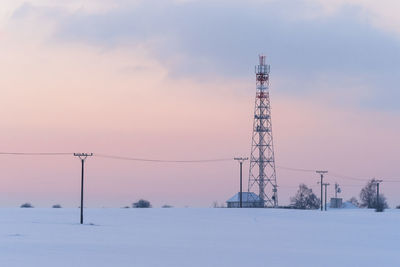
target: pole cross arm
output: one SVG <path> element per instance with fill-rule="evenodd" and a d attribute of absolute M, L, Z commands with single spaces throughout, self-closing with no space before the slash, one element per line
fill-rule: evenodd
<path fill-rule="evenodd" d="M 248 160 L 250 158 L 246 157 L 235 157 L 234 160 L 241 161 L 243 162 L 244 161 Z"/>
<path fill-rule="evenodd" d="M 80 158 L 81 160 L 85 160 L 87 157 L 92 156 L 93 156 L 93 153 L 74 153 L 74 156 L 76 156 Z"/>

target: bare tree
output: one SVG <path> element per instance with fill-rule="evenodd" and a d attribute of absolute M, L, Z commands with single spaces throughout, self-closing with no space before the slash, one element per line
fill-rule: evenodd
<path fill-rule="evenodd" d="M 291 201 L 294 208 L 299 209 L 318 209 L 320 206 L 320 199 L 313 193 L 311 188 L 309 188 L 304 184 L 300 184 L 297 192 L 295 196 L 291 198 Z"/>
<path fill-rule="evenodd" d="M 360 202 L 360 207 L 373 208 L 377 209 L 377 211 L 382 211 L 386 208 L 388 208 L 388 204 L 387 204 L 385 196 L 382 194 L 379 195 L 379 204 L 378 206 L 377 199 L 377 180 L 375 179 L 371 179 L 361 191 L 360 194 L 360 198 L 361 204 Z"/>

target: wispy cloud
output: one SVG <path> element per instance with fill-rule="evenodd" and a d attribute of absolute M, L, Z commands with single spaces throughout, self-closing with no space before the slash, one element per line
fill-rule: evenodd
<path fill-rule="evenodd" d="M 323 78 L 326 84 L 342 84 L 341 88 L 333 87 L 342 94 L 347 94 L 350 87 L 365 87 L 369 95 L 357 102 L 359 106 L 394 109 L 400 108 L 395 101 L 400 95 L 397 89 L 397 78 L 400 74 L 400 42 L 396 35 L 368 23 L 389 12 L 388 6 L 394 3 L 380 5 L 374 14 L 376 5 L 369 1 L 329 1 L 307 0 L 285 1 L 255 1 L 238 1 L 108 1 L 108 6 L 102 0 L 96 10 L 93 2 L 90 8 L 76 4 L 64 8 L 44 3 L 40 5 L 24 4 L 14 12 L 13 20 L 22 20 L 35 14 L 49 19 L 56 25 L 48 37 L 48 42 L 65 43 L 82 43 L 105 49 L 117 49 L 121 46 L 139 47 L 165 65 L 171 77 L 246 77 L 252 70 L 256 55 L 260 52 L 267 53 L 274 74 L 281 79 L 297 80 L 296 87 L 279 88 L 287 92 L 298 93 L 322 90 L 312 82 Z"/>

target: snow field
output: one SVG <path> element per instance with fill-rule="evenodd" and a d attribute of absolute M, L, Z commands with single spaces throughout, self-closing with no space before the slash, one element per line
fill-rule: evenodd
<path fill-rule="evenodd" d="M 176 266 L 364 266 L 400 266 L 400 210 L 388 210 L 383 213 L 376 213 L 372 210 L 331 210 L 327 212 L 277 209 L 197 209 L 191 208 L 153 209 L 85 209 L 85 225 L 79 225 L 79 209 L 10 209 L 2 208 L 0 212 L 0 266 Z"/>

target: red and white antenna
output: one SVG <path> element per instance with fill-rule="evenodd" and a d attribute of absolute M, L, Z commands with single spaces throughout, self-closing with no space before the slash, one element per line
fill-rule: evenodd
<path fill-rule="evenodd" d="M 269 80 L 270 66 L 266 64 L 266 55 L 259 55 L 259 65 L 255 66 L 256 80 L 256 92 L 252 138 L 249 174 L 248 191 L 257 191 L 259 197 L 264 204 L 264 207 L 277 207 L 278 205 L 277 187 L 275 165 L 272 130 L 269 90 Z"/>

